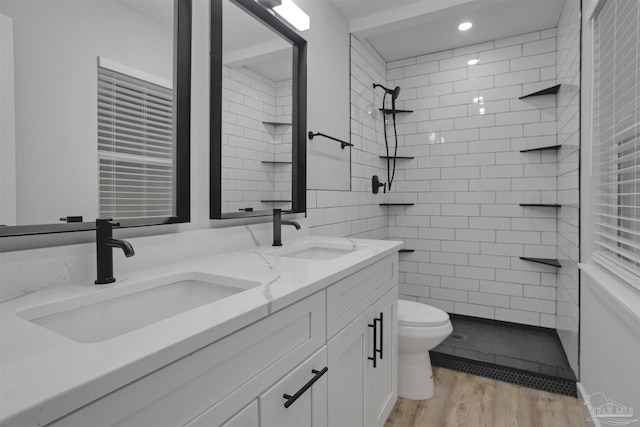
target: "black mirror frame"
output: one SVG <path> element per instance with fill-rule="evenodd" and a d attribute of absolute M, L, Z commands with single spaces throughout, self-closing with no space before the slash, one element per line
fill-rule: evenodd
<path fill-rule="evenodd" d="M 293 44 L 292 113 L 292 208 L 291 213 L 306 213 L 306 122 L 307 90 L 307 43 L 305 39 L 254 0 L 229 0 Z M 272 211 L 238 212 L 222 213 L 222 133 L 222 55 L 223 21 L 222 0 L 211 0 L 211 51 L 210 76 L 211 80 L 210 93 L 210 219 L 222 219 L 263 216 L 272 215 Z"/>
<path fill-rule="evenodd" d="M 137 227 L 190 222 L 190 137 L 191 109 L 191 68 L 192 0 L 174 0 L 174 83 L 176 90 L 175 128 L 176 142 L 176 175 L 175 188 L 176 216 L 133 219 L 118 219 L 121 228 Z M 6 237 L 86 231 L 96 230 L 95 220 L 90 222 L 5 226 L 0 226 L 0 237 Z"/>

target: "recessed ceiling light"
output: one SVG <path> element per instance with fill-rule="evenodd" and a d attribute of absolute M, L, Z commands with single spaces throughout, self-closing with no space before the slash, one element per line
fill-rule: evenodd
<path fill-rule="evenodd" d="M 467 64 L 470 65 L 475 65 L 479 63 L 479 60 L 477 59 L 471 59 L 467 61 Z"/>
<path fill-rule="evenodd" d="M 472 23 L 470 22 L 464 22 L 460 24 L 459 23 L 458 29 L 461 31 L 465 31 L 469 30 L 472 26 Z"/>

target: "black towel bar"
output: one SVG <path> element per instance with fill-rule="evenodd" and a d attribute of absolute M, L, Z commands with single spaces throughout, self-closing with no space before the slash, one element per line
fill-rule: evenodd
<path fill-rule="evenodd" d="M 343 149 L 347 146 L 353 146 L 353 144 L 344 141 L 330 136 L 319 132 L 313 133 L 315 132 L 309 131 L 308 134 L 309 139 L 311 140 L 316 136 L 321 136 L 341 143 L 341 148 Z"/>

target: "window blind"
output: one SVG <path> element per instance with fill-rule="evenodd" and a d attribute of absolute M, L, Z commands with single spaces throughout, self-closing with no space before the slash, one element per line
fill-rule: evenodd
<path fill-rule="evenodd" d="M 173 95 L 171 89 L 103 67 L 98 65 L 98 146 L 99 184 L 99 212 L 101 217 L 132 218 L 174 216 L 174 192 Z"/>
<path fill-rule="evenodd" d="M 596 248 L 592 259 L 640 289 L 640 64 L 638 58 L 640 54 L 640 2 L 624 0 L 607 0 L 596 16 L 594 22 L 594 113 L 593 162 L 596 181 L 595 243 Z"/>

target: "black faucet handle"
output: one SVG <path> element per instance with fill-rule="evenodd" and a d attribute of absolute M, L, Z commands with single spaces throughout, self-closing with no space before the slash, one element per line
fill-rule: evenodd
<path fill-rule="evenodd" d="M 118 222 L 113 222 L 113 218 L 109 218 L 107 219 L 96 219 L 96 225 L 99 227 L 107 227 L 107 226 L 112 228 L 116 227 L 120 227 L 120 223 Z"/>

